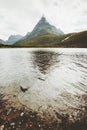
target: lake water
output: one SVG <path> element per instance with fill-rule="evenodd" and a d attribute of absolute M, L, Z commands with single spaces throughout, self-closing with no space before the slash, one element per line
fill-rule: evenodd
<path fill-rule="evenodd" d="M 48 109 L 49 111 L 52 109 L 56 109 L 61 111 L 65 111 L 69 112 L 69 109 L 76 108 L 77 108 L 85 102 L 81 102 L 80 97 L 85 94 L 87 93 L 87 49 L 55 49 L 51 48 L 45 49 L 38 48 L 40 49 L 27 49 L 23 48 L 25 49 L 1 49 L 0 52 L 0 93 L 4 94 L 6 99 L 7 97 L 11 102 L 15 102 L 15 105 L 18 100 L 21 104 L 22 104 L 34 110 L 43 110 Z M 21 90 L 21 86 L 24 89 L 28 89 L 26 90 L 28 91 L 24 92 Z"/>

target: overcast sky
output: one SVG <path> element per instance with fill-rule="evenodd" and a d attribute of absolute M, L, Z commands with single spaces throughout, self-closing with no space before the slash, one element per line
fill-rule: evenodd
<path fill-rule="evenodd" d="M 43 14 L 45 15 L 47 19 L 51 24 L 57 26 L 55 27 L 59 28 L 65 33 L 80 31 L 87 30 L 87 0 L 0 0 L 0 39 L 4 39 L 5 40 L 12 34 L 20 34 L 24 35 L 28 32 L 30 32 Z"/>

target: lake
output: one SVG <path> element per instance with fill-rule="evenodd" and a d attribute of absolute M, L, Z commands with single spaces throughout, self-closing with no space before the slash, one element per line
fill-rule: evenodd
<path fill-rule="evenodd" d="M 46 48 L 40 49 L 42 48 L 34 49 L 36 48 L 28 49 L 25 48 L 21 49 L 1 49 L 0 52 L 0 93 L 5 95 L 5 97 L 4 98 L 10 100 L 8 101 L 13 103 L 12 104 L 19 107 L 18 102 L 20 105 L 20 103 L 28 108 L 29 108 L 36 111 L 43 111 L 47 110 L 49 113 L 53 114 L 52 111 L 55 110 L 66 113 L 71 113 L 73 109 L 78 109 L 79 107 L 83 105 L 84 106 L 85 101 L 82 100 L 82 95 L 86 94 L 87 92 L 87 49 L 62 49 L 50 48 L 44 49 Z"/>

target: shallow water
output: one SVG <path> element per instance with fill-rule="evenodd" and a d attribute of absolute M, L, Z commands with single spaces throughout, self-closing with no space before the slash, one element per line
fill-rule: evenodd
<path fill-rule="evenodd" d="M 68 111 L 67 109 L 70 108 L 78 108 L 82 103 L 79 99 L 79 97 L 87 92 L 87 49 L 49 49 L 51 48 L 46 49 L 42 49 L 38 48 L 40 49 L 1 49 L 0 52 L 0 93 L 6 94 L 6 98 L 9 98 L 8 94 L 9 95 L 14 96 L 15 94 L 15 99 L 11 99 L 13 102 L 13 100 L 17 100 L 23 104 L 24 105 L 34 110 L 47 109 L 51 108 L 52 109 L 56 109 Z M 21 87 L 25 89 L 26 88 L 28 88 L 26 92 L 21 91 Z"/>

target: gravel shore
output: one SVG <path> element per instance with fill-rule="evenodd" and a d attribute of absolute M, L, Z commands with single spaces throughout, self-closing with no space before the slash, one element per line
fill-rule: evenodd
<path fill-rule="evenodd" d="M 71 115 L 60 113 L 56 111 L 54 111 L 55 115 L 56 118 L 55 118 L 50 115 L 49 114 L 49 118 L 47 118 L 47 112 L 43 112 L 43 114 L 41 117 L 40 113 L 35 111 L 26 109 L 24 106 L 19 109 L 15 108 L 16 107 L 9 106 L 9 102 L 6 100 L 2 98 L 5 96 L 1 95 L 0 96 L 0 130 L 87 130 L 87 104 L 86 104 L 87 96 L 85 95 L 84 94 L 82 101 L 83 99 L 86 105 L 84 107 L 81 106 L 78 111 L 79 112 L 75 111 L 79 114 L 77 114 L 77 119 L 73 113 Z"/>

